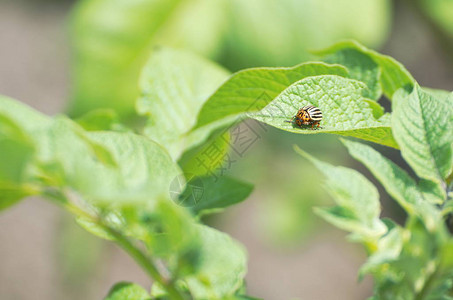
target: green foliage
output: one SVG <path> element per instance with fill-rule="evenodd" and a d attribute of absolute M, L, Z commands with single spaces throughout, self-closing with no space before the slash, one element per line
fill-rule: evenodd
<path fill-rule="evenodd" d="M 453 114 L 452 110 L 453 94 L 452 92 L 449 97 L 438 97 L 422 90 L 419 86 L 416 86 L 410 95 L 400 90 L 395 96 L 393 107 L 392 125 L 394 129 L 394 135 L 400 146 L 402 155 L 419 177 L 433 182 L 436 184 L 441 185 L 441 189 L 446 189 L 444 184 L 442 188 L 442 182 L 451 174 L 453 166 L 452 152 L 453 128 Z"/>
<path fill-rule="evenodd" d="M 360 274 L 372 274 L 375 281 L 374 295 L 373 299 L 450 299 L 453 280 L 453 273 L 450 262 L 451 244 L 453 240 L 447 228 L 447 217 L 442 210 L 449 199 L 445 191 L 452 168 L 451 148 L 453 144 L 451 95 L 444 92 L 429 92 L 421 88 L 415 83 L 412 92 L 408 93 L 403 87 L 393 94 L 392 131 L 406 161 L 420 178 L 418 183 L 403 170 L 370 147 L 359 143 L 345 140 L 343 142 L 353 157 L 362 162 L 381 183 L 387 191 L 407 212 L 407 220 L 404 227 L 396 224 L 389 220 L 380 220 L 377 195 L 373 186 L 354 171 L 322 163 L 300 150 L 296 150 L 311 161 L 327 176 L 327 188 L 338 205 L 331 208 L 316 209 L 321 216 L 338 227 L 351 232 L 354 239 L 362 242 L 369 253 L 369 258 L 362 268 Z M 373 234 L 367 234 L 370 230 L 370 224 L 380 224 L 379 228 L 385 228 Z"/>
<path fill-rule="evenodd" d="M 230 146 L 229 128 L 246 118 L 251 118 L 287 132 L 299 134 L 327 133 L 358 138 L 398 149 L 419 178 L 413 179 L 402 169 L 370 147 L 356 142 L 343 141 L 352 156 L 363 163 L 407 213 L 407 221 L 403 226 L 382 218 L 377 188 L 357 171 L 327 164 L 296 148 L 299 153 L 310 160 L 327 178 L 327 187 L 337 206 L 315 209 L 319 215 L 334 225 L 350 232 L 353 240 L 363 243 L 369 257 L 359 274 L 372 274 L 375 280 L 375 299 L 446 299 L 453 280 L 452 238 L 445 224 L 451 209 L 451 185 L 453 130 L 453 93 L 422 88 L 400 63 L 352 41 L 342 42 L 318 53 L 325 62 L 314 61 L 283 68 L 251 68 L 230 75 L 223 68 L 195 54 L 186 51 L 156 46 L 160 44 L 189 49 L 205 55 L 216 55 L 221 39 L 230 44 L 236 41 L 247 57 L 259 46 L 277 54 L 276 48 L 286 48 L 282 64 L 307 55 L 300 50 L 306 41 L 278 35 L 294 27 L 304 27 L 306 22 L 325 22 L 316 18 L 317 4 L 303 13 L 308 17 L 278 14 L 265 25 L 260 17 L 248 19 L 249 6 L 260 8 L 254 1 L 248 3 L 218 0 L 169 1 L 83 0 L 77 5 L 73 19 L 75 63 L 74 72 L 74 90 L 71 115 L 79 117 L 75 121 L 63 116 L 47 117 L 16 101 L 0 96 L 0 209 L 6 208 L 28 195 L 40 195 L 55 202 L 73 214 L 78 224 L 94 235 L 112 241 L 125 250 L 154 281 L 150 293 L 138 285 L 122 282 L 112 288 L 106 299 L 254 299 L 245 295 L 246 254 L 242 246 L 225 234 L 201 223 L 201 217 L 242 201 L 250 195 L 254 186 L 232 177 L 218 176 L 214 171 L 221 168 Z M 360 5 L 366 10 L 380 10 L 388 4 L 385 0 L 367 2 L 351 0 L 345 5 L 329 0 L 330 16 L 340 24 L 332 36 L 322 36 L 321 45 L 339 35 L 364 36 L 378 23 L 387 20 L 371 19 L 365 14 L 358 16 L 364 26 L 356 27 L 354 19 L 337 18 L 337 8 L 348 9 L 349 5 Z M 316 105 L 323 113 L 321 128 L 299 127 L 289 122 L 299 109 L 308 104 Z M 282 1 L 278 3 L 266 2 L 257 16 L 281 7 L 299 8 L 296 2 Z M 236 27 L 253 32 L 258 24 L 265 26 L 268 36 L 256 34 L 248 41 Z M 207 169 L 201 168 L 199 161 L 211 149 L 218 151 Z M 386 112 L 378 102 L 383 94 L 392 102 L 392 112 Z M 130 123 L 130 128 L 120 123 L 131 117 L 138 120 L 144 123 Z M 186 196 L 192 196 L 194 203 L 184 203 Z M 175 197 L 172 190 L 174 182 L 179 186 Z M 235 55 L 229 48 L 224 55 Z M 228 18 L 235 21 L 228 27 Z M 195 20 L 198 26 L 188 26 Z M 289 20 L 281 23 L 278 17 Z M 368 43 L 379 43 L 379 38 Z"/>
<path fill-rule="evenodd" d="M 2 178 L 2 208 L 27 195 L 25 187 L 30 185 L 35 193 L 54 199 L 76 215 L 79 224 L 93 234 L 115 241 L 142 265 L 157 282 L 162 284 L 171 297 L 178 297 L 179 292 L 162 278 L 147 256 L 151 254 L 164 260 L 175 281 L 186 282 L 191 293 L 209 293 L 221 297 L 234 294 L 241 284 L 245 273 L 245 252 L 229 238 L 197 224 L 196 220 L 185 210 L 175 205 L 168 199 L 170 184 L 181 172 L 176 162 L 172 160 L 163 147 L 147 138 L 129 132 L 96 131 L 88 132 L 69 119 L 62 117 L 48 118 L 10 99 L 1 98 L 2 133 L 21 142 L 20 147 L 2 147 L 3 153 L 10 161 Z M 194 210 L 197 214 L 207 209 L 221 208 L 243 200 L 251 192 L 251 186 L 233 179 L 224 179 L 220 185 L 230 193 L 217 198 L 214 192 L 206 193 L 204 205 Z M 212 253 L 221 253 L 225 251 L 226 258 L 217 262 L 225 265 L 212 264 Z M 146 245 L 147 253 L 142 253 L 135 245 L 139 240 Z M 25 186 L 18 191 L 10 192 L 20 184 Z M 28 152 L 19 152 L 24 144 Z M 11 159 L 20 156 L 20 164 Z M 221 249 L 208 250 L 218 244 Z M 226 282 L 225 277 L 231 278 L 230 283 Z M 34 159 L 21 159 L 30 156 Z M 37 120 L 36 126 L 31 125 Z"/>

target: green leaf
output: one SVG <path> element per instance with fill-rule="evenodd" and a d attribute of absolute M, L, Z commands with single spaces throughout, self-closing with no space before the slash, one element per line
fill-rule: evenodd
<path fill-rule="evenodd" d="M 234 295 L 237 290 L 242 286 L 246 271 L 247 262 L 246 261 L 246 254 L 241 245 L 232 239 L 227 235 L 214 229 L 201 225 L 197 226 L 201 238 L 202 243 L 199 249 L 200 253 L 198 267 L 196 273 L 183 279 L 185 280 L 192 296 L 196 299 L 222 299 L 225 297 Z"/>
<path fill-rule="evenodd" d="M 303 134 L 330 133 L 346 136 L 352 136 L 396 148 L 397 145 L 392 136 L 390 125 L 385 119 L 381 121 L 374 118 L 373 111 L 368 102 L 364 100 L 361 94 L 364 84 L 358 81 L 334 75 L 322 75 L 303 79 L 293 84 L 285 90 L 263 109 L 260 112 L 249 114 L 253 118 L 277 128 L 294 133 Z M 290 121 L 300 108 L 309 104 L 314 105 L 322 111 L 323 117 L 321 124 L 322 128 L 317 130 L 311 130 L 310 126 L 300 128 Z"/>
<path fill-rule="evenodd" d="M 232 75 L 207 101 L 202 108 L 198 117 L 198 121 L 195 128 L 199 128 L 226 118 L 234 119 L 246 112 L 258 111 L 264 107 L 273 99 L 279 95 L 282 91 L 295 82 L 307 77 L 325 74 L 334 74 L 342 76 L 347 76 L 347 71 L 344 67 L 337 65 L 330 65 L 318 62 L 301 64 L 290 68 L 257 68 L 242 70 Z"/>
<path fill-rule="evenodd" d="M 103 300 L 151 300 L 150 296 L 146 290 L 140 286 L 136 284 L 128 282 L 119 282 L 114 285 L 111 289 L 108 294 Z"/>
<path fill-rule="evenodd" d="M 402 64 L 390 57 L 376 52 L 367 48 L 355 41 L 343 41 L 332 46 L 327 49 L 315 52 L 316 54 L 325 57 L 326 62 L 344 64 L 350 71 L 350 77 L 365 82 L 370 90 L 365 90 L 365 95 L 375 100 L 379 99 L 382 90 L 387 97 L 391 100 L 393 95 L 400 87 L 410 91 L 414 85 L 415 81 L 408 71 L 404 67 Z"/>
<path fill-rule="evenodd" d="M 76 191 L 85 201 L 110 206 L 129 204 L 137 202 L 145 203 L 163 195 L 168 196 L 171 181 L 180 173 L 180 169 L 171 159 L 162 147 L 146 138 L 130 133 L 102 132 L 86 132 L 75 123 L 63 117 L 58 117 L 47 128 L 34 132 L 30 132 L 36 140 L 38 157 L 40 162 L 37 175 L 47 185 L 62 187 L 66 186 Z"/>
<path fill-rule="evenodd" d="M 389 160 L 372 148 L 363 144 L 346 140 L 342 140 L 343 144 L 347 147 L 350 154 L 356 159 L 364 164 L 370 171 L 381 183 L 389 194 L 394 198 L 409 215 L 417 214 L 418 216 L 422 217 L 429 228 L 433 228 L 438 222 L 439 218 L 439 213 L 433 206 L 426 202 L 423 196 L 417 187 L 415 180 L 410 177 L 405 171 Z"/>
<path fill-rule="evenodd" d="M 225 176 L 216 177 L 215 175 L 210 177 L 202 177 L 198 179 L 202 182 L 203 192 L 202 197 L 198 198 L 194 206 L 191 206 L 190 209 L 194 214 L 200 216 L 214 212 L 218 212 L 227 207 L 243 201 L 250 195 L 253 189 L 253 185 L 250 184 L 237 179 Z"/>
<path fill-rule="evenodd" d="M 83 193 L 87 199 L 108 204 L 113 202 L 126 204 L 132 202 L 147 202 L 158 197 L 169 195 L 170 184 L 180 172 L 177 166 L 159 145 L 143 137 L 130 133 L 97 132 L 87 133 L 89 138 L 108 150 L 118 165 L 116 169 L 92 160 L 92 158 L 84 158 L 74 155 L 77 159 L 72 167 L 75 172 L 70 182 L 73 187 Z"/>
<path fill-rule="evenodd" d="M 74 91 L 69 112 L 73 116 L 79 116 L 91 110 L 99 108 L 113 108 L 122 119 L 133 116 L 135 100 L 139 95 L 137 84 L 140 71 L 154 46 L 159 44 L 191 49 L 203 54 L 211 54 L 216 51 L 221 37 L 219 33 L 223 29 L 224 1 L 214 1 L 200 0 L 192 1 L 170 0 L 138 0 L 134 1 L 124 0 L 85 0 L 78 2 L 74 10 L 72 20 L 72 41 L 74 57 L 73 70 L 73 81 Z"/>
<path fill-rule="evenodd" d="M 453 163 L 452 151 L 453 143 L 453 92 L 448 98 L 438 97 L 424 91 L 417 85 L 409 95 L 403 90 L 397 92 L 393 104 L 393 109 L 392 124 L 394 136 L 400 146 L 402 155 L 418 176 L 442 185 L 444 181 L 452 171 Z"/>
<path fill-rule="evenodd" d="M 147 117 L 147 124 L 144 131 L 145 135 L 165 147 L 174 159 L 178 159 L 184 151 L 190 146 L 185 136 L 195 125 L 199 111 L 209 96 L 228 76 L 227 72 L 219 66 L 201 57 L 185 52 L 165 48 L 155 51 L 143 70 L 140 80 L 141 95 L 137 103 L 137 112 Z"/>
<path fill-rule="evenodd" d="M 327 187 L 329 192 L 337 204 L 335 207 L 318 209 L 315 211 L 328 221 L 340 228 L 351 232 L 359 236 L 365 241 L 374 242 L 382 235 L 386 233 L 386 227 L 383 222 L 379 219 L 380 211 L 379 195 L 375 187 L 361 174 L 354 170 L 342 167 L 335 167 L 318 160 L 296 147 L 295 151 L 310 161 L 327 177 Z"/>

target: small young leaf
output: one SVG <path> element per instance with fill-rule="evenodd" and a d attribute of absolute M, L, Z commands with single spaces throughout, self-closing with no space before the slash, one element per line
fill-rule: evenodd
<path fill-rule="evenodd" d="M 393 133 L 401 149 L 402 155 L 419 177 L 430 180 L 438 184 L 442 183 L 452 171 L 453 155 L 452 149 L 453 145 L 453 93 L 451 93 L 449 98 L 440 97 L 436 97 L 432 94 L 426 92 L 417 85 L 410 95 L 403 90 L 398 91 L 394 97 L 392 123 Z"/>
<path fill-rule="evenodd" d="M 335 167 L 318 160 L 296 147 L 296 152 L 311 161 L 327 178 L 327 188 L 337 204 L 337 206 L 325 209 L 318 209 L 317 212 L 328 221 L 341 228 L 360 236 L 363 240 L 374 242 L 382 235 L 386 233 L 386 227 L 383 222 L 379 219 L 380 211 L 379 195 L 375 187 L 362 175 L 354 170 L 341 167 Z"/>
<path fill-rule="evenodd" d="M 403 65 L 392 58 L 369 49 L 354 41 L 343 41 L 332 46 L 327 49 L 314 52 L 317 54 L 325 57 L 326 61 L 332 63 L 339 63 L 344 65 L 350 70 L 350 74 L 352 78 L 365 82 L 370 90 L 364 92 L 374 100 L 378 100 L 381 94 L 381 88 L 389 100 L 398 89 L 403 88 L 410 91 L 414 85 L 415 81 L 409 72 L 405 69 Z"/>
<path fill-rule="evenodd" d="M 147 124 L 144 131 L 145 135 L 165 147 L 174 159 L 178 159 L 186 148 L 192 145 L 188 145 L 184 135 L 190 131 L 196 122 L 198 114 L 203 104 L 214 91 L 228 76 L 228 72 L 217 65 L 201 57 L 186 52 L 163 48 L 154 52 L 145 67 L 141 75 L 140 82 L 141 95 L 137 103 L 138 113 L 147 117 Z"/>
<path fill-rule="evenodd" d="M 388 122 L 374 119 L 373 110 L 360 94 L 365 85 L 355 80 L 333 75 L 323 75 L 306 78 L 295 83 L 285 90 L 263 109 L 259 112 L 248 114 L 257 120 L 286 131 L 302 134 L 331 133 L 346 136 L 356 137 L 396 148 L 398 144 L 394 141 Z M 322 128 L 312 131 L 310 127 L 300 128 L 290 121 L 300 108 L 311 103 L 320 109 L 323 116 L 321 123 Z"/>
<path fill-rule="evenodd" d="M 119 282 L 114 285 L 111 289 L 108 294 L 103 300 L 151 300 L 151 298 L 147 291 L 142 287 L 136 284 L 128 282 Z"/>

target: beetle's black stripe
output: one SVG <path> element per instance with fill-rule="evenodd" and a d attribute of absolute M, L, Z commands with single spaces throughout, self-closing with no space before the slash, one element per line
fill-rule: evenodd
<path fill-rule="evenodd" d="M 319 108 L 315 107 L 311 107 L 306 110 L 310 112 L 315 111 L 320 111 Z"/>
<path fill-rule="evenodd" d="M 322 116 L 322 112 L 318 110 L 317 111 L 309 112 L 307 112 L 311 115 L 316 115 L 321 114 Z"/>

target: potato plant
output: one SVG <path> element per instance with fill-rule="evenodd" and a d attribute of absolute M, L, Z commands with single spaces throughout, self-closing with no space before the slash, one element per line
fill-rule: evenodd
<path fill-rule="evenodd" d="M 118 245 L 140 265 L 153 282 L 150 290 L 130 282 L 120 282 L 112 287 L 105 299 L 111 300 L 122 299 L 222 299 L 226 300 L 257 299 L 247 295 L 245 281 L 247 258 L 246 249 L 226 234 L 202 223 L 201 217 L 247 199 L 253 188 L 251 184 L 230 176 L 222 176 L 215 172 L 223 163 L 222 157 L 229 151 L 229 129 L 246 119 L 251 119 L 300 136 L 302 142 L 304 134 L 333 134 L 339 136 L 352 157 L 363 163 L 407 214 L 404 225 L 380 216 L 381 207 L 376 187 L 358 171 L 320 161 L 296 145 L 293 150 L 313 163 L 326 178 L 325 185 L 336 206 L 315 208 L 316 213 L 330 223 L 348 232 L 352 241 L 362 244 L 368 258 L 359 271 L 359 278 L 371 273 L 374 280 L 374 299 L 453 299 L 452 151 L 453 143 L 453 93 L 420 86 L 407 70 L 394 59 L 371 50 L 354 41 L 344 41 L 316 53 L 317 59 L 289 67 L 266 67 L 245 69 L 232 74 L 218 64 L 191 52 L 167 47 L 145 47 L 139 54 L 116 48 L 117 53 L 103 52 L 103 64 L 95 65 L 93 57 L 106 49 L 84 42 L 98 33 L 86 34 L 91 25 L 80 22 L 74 29 L 79 39 L 76 49 L 76 81 L 70 117 L 63 115 L 47 116 L 13 99 L 0 96 L 0 208 L 5 209 L 29 196 L 40 196 L 70 212 L 78 224 L 91 233 Z M 301 107 L 310 104 L 317 107 L 324 113 L 320 129 L 299 127 L 289 121 Z M 416 177 L 411 175 L 373 148 L 373 143 L 398 149 Z M 207 165 L 199 162 L 213 145 L 220 154 Z M 119 70 L 120 76 L 108 78 L 96 75 Z M 105 89 L 105 79 L 116 82 L 114 90 Z M 149 44 L 133 35 L 127 43 Z M 386 112 L 379 102 L 391 101 L 391 111 Z M 196 197 L 196 182 L 202 182 L 203 192 Z M 134 29 L 144 26 L 140 21 L 127 23 Z M 95 11 L 81 7 L 81 15 Z M 183 187 L 179 190 L 174 189 L 175 179 Z M 123 61 L 111 59 L 119 54 Z M 183 204 L 189 198 L 197 201 Z"/>

